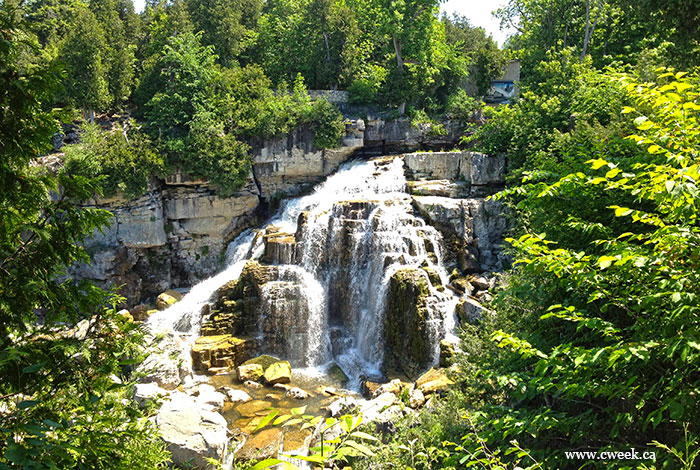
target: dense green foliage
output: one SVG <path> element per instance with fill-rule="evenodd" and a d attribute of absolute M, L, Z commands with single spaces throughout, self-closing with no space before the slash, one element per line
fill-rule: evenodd
<path fill-rule="evenodd" d="M 581 59 L 587 54 L 591 55 L 596 66 L 600 67 L 617 62 L 642 64 L 647 61 L 682 67 L 686 69 L 697 66 L 700 55 L 700 39 L 697 33 L 700 23 L 700 7 L 695 0 L 644 1 L 630 0 L 509 0 L 507 4 L 497 12 L 502 22 L 513 27 L 516 34 L 509 39 L 509 46 L 516 50 L 523 63 L 524 80 L 533 84 L 544 78 L 532 71 L 549 51 L 560 51 L 572 47 Z"/>
<path fill-rule="evenodd" d="M 513 208 L 518 221 L 511 243 L 516 268 L 504 276 L 492 312 L 477 325 L 466 325 L 457 388 L 437 409 L 403 425 L 396 444 L 382 449 L 380 460 L 414 468 L 457 468 L 467 462 L 487 468 L 696 468 L 700 430 L 694 417 L 698 416 L 700 329 L 697 286 L 698 232 L 697 218 L 700 97 L 700 79 L 672 71 L 661 73 L 654 83 L 639 83 L 635 77 L 611 72 L 584 77 L 615 93 L 625 105 L 617 109 L 621 117 L 599 115 L 566 132 L 556 131 L 555 145 L 545 132 L 522 137 L 530 146 L 546 140 L 541 152 L 549 158 L 524 159 L 529 168 L 520 183 L 497 196 Z M 567 451 L 624 451 L 636 448 L 639 460 L 597 460 L 565 455 Z M 526 97 L 508 113 L 526 113 L 525 100 L 554 97 Z M 656 460 L 640 458 L 648 450 L 655 452 Z M 579 111 L 585 108 L 585 100 L 571 106 Z M 577 90 L 578 73 L 568 82 Z"/>
<path fill-rule="evenodd" d="M 0 307 L 0 469 L 140 468 L 145 469 L 162 468 L 167 456 L 150 423 L 134 403 L 126 398 L 129 394 L 128 366 L 138 359 L 143 334 L 135 325 L 116 313 L 114 305 L 121 301 L 88 283 L 64 279 L 65 268 L 78 261 L 89 260 L 80 243 L 107 222 L 109 213 L 82 208 L 78 204 L 100 190 L 97 183 L 87 178 L 61 173 L 57 176 L 30 166 L 30 161 L 48 148 L 51 134 L 58 128 L 58 112 L 44 110 L 44 105 L 51 102 L 61 76 L 59 68 L 32 63 L 39 49 L 37 41 L 27 33 L 17 10 L 5 3 L 0 11 L 0 185 Z"/>
<path fill-rule="evenodd" d="M 102 195 L 110 197 L 120 192 L 128 197 L 137 197 L 149 190 L 152 175 L 164 175 L 164 163 L 162 157 L 156 152 L 147 136 L 131 121 L 122 124 L 118 124 L 110 132 L 105 132 L 96 124 L 86 124 L 81 130 L 81 143 L 65 147 L 65 163 L 63 171 L 70 174 L 78 174 L 91 178 L 101 177 Z"/>

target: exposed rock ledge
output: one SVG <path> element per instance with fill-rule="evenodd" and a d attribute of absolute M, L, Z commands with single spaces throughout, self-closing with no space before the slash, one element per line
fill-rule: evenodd
<path fill-rule="evenodd" d="M 90 201 L 88 205 L 111 211 L 114 215 L 112 225 L 103 234 L 98 232 L 85 245 L 92 258 L 92 265 L 80 264 L 73 267 L 71 274 L 73 278 L 93 280 L 105 287 L 122 286 L 120 292 L 133 305 L 155 296 L 169 287 L 189 286 L 219 271 L 225 261 L 225 250 L 228 243 L 243 230 L 258 223 L 264 214 L 267 200 L 299 194 L 337 170 L 340 165 L 357 153 L 382 153 L 386 151 L 415 150 L 425 146 L 454 145 L 459 135 L 457 123 L 445 123 L 449 135 L 431 138 L 428 128 L 414 128 L 407 119 L 387 122 L 374 117 L 366 122 L 360 119 L 346 121 L 346 135 L 339 149 L 318 150 L 312 145 L 313 133 L 308 129 L 299 129 L 282 138 L 253 143 L 253 168 L 244 186 L 229 198 L 218 198 L 214 189 L 204 181 L 192 181 L 178 173 L 161 182 L 154 182 L 150 192 L 135 201 L 119 197 Z"/>

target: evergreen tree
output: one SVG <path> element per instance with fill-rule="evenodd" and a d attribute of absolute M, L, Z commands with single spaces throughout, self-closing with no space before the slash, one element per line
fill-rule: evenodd
<path fill-rule="evenodd" d="M 66 89 L 69 100 L 81 108 L 88 119 L 93 122 L 95 110 L 104 110 L 110 103 L 108 73 L 109 69 L 105 56 L 107 45 L 103 29 L 94 14 L 87 8 L 81 7 L 76 9 L 69 34 L 62 43 L 60 54 L 61 59 L 65 62 L 67 70 Z"/>
<path fill-rule="evenodd" d="M 39 54 L 39 44 L 21 20 L 21 12 L 7 4 L 0 5 L 0 167 L 0 375 L 0 469 L 29 469 L 127 468 L 147 470 L 163 468 L 167 455 L 152 426 L 129 396 L 128 366 L 139 357 L 143 333 L 134 323 L 115 313 L 114 305 L 121 301 L 85 281 L 62 280 L 66 267 L 89 258 L 81 247 L 83 241 L 108 221 L 109 213 L 86 209 L 79 204 L 94 195 L 99 182 L 62 173 L 55 177 L 45 169 L 31 167 L 32 161 L 49 148 L 52 134 L 57 130 L 59 113 L 45 110 L 59 85 L 62 71 L 53 63 L 49 65 L 34 60 Z M 83 318 L 79 328 L 67 329 Z"/>

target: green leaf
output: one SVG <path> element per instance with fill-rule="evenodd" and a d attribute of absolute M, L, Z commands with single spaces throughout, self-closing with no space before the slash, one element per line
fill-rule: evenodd
<path fill-rule="evenodd" d="M 248 470 L 262 470 L 266 469 L 271 468 L 277 465 L 280 465 L 282 469 L 287 470 L 298 470 L 298 467 L 288 462 L 278 459 L 271 458 L 273 459 L 267 459 L 259 462 Z"/>
<path fill-rule="evenodd" d="M 601 269 L 605 269 L 611 265 L 611 264 L 617 260 L 617 258 L 609 256 L 601 256 L 598 260 L 597 264 Z"/>
<path fill-rule="evenodd" d="M 320 454 L 314 454 L 316 455 L 305 456 L 297 455 L 291 456 L 295 459 L 312 462 L 322 464 L 326 463 L 328 461 L 327 457 L 319 455 Z"/>
<path fill-rule="evenodd" d="M 630 215 L 633 211 L 633 210 L 628 208 L 622 207 L 619 207 L 615 208 L 615 216 L 617 217 L 621 217 Z"/>
<path fill-rule="evenodd" d="M 279 425 L 283 423 L 291 418 L 291 415 L 283 415 L 279 417 L 273 422 L 273 426 L 275 426 Z"/>
<path fill-rule="evenodd" d="M 298 418 L 294 419 L 291 419 L 287 421 L 283 424 L 283 427 L 286 427 L 295 425 L 303 422 L 303 420 Z"/>
<path fill-rule="evenodd" d="M 279 414 L 279 410 L 273 410 L 264 417 L 256 427 L 253 431 L 256 431 L 264 427 L 268 424 Z"/>
<path fill-rule="evenodd" d="M 361 439 L 369 440 L 374 441 L 378 441 L 378 439 L 371 435 L 360 431 L 356 431 L 349 434 L 353 437 L 357 437 Z"/>
<path fill-rule="evenodd" d="M 37 405 L 41 402 L 40 401 L 28 400 L 24 400 L 26 401 L 22 401 L 16 406 L 21 410 L 27 409 Z"/>
<path fill-rule="evenodd" d="M 303 415 L 305 412 L 307 407 L 305 404 L 305 406 L 294 408 L 290 410 L 291 414 L 294 415 Z"/>
<path fill-rule="evenodd" d="M 608 162 L 604 160 L 599 158 L 600 159 L 592 160 L 591 160 L 586 163 L 590 163 L 593 170 L 597 170 L 604 166 L 608 165 Z"/>
<path fill-rule="evenodd" d="M 351 440 L 347 440 L 346 442 L 345 440 L 345 445 L 353 448 L 357 450 L 363 454 L 370 457 L 375 455 L 373 451 L 364 445 Z"/>
<path fill-rule="evenodd" d="M 605 175 L 606 178 L 611 179 L 617 176 L 617 175 L 623 171 L 618 168 L 612 168 L 612 169 L 608 171 Z"/>
<path fill-rule="evenodd" d="M 140 364 L 142 361 L 138 359 L 126 359 L 128 360 L 123 360 L 118 363 L 123 366 L 128 365 Z"/>
<path fill-rule="evenodd" d="M 24 373 L 34 373 L 40 370 L 43 366 L 43 364 L 35 364 L 23 368 L 22 371 Z"/>

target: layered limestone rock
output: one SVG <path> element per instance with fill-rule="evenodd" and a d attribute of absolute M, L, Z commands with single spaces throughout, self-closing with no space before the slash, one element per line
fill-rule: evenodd
<path fill-rule="evenodd" d="M 445 369 L 437 369 L 431 368 L 416 381 L 416 388 L 426 395 L 428 394 L 446 391 L 454 383 L 447 375 Z"/>
<path fill-rule="evenodd" d="M 449 233 L 456 235 L 465 247 L 471 247 L 478 258 L 481 271 L 500 271 L 507 262 L 502 250 L 503 236 L 508 227 L 507 219 L 503 213 L 502 204 L 498 201 L 480 198 L 458 199 L 435 196 L 413 196 L 414 205 L 421 215 L 438 228 Z M 466 260 L 461 264 L 466 264 L 469 253 L 462 253 Z M 464 266 L 462 271 L 470 271 Z"/>
<path fill-rule="evenodd" d="M 355 150 L 363 145 L 363 140 L 357 136 L 352 124 L 348 124 L 350 137 L 345 143 L 349 145 L 334 149 L 318 150 L 313 144 L 313 131 L 307 127 L 303 127 L 294 131 L 283 137 L 253 143 L 254 148 L 252 158 L 253 166 L 253 171 L 263 197 L 268 198 L 287 196 L 299 194 L 335 171 L 346 160 L 350 157 Z"/>
<path fill-rule="evenodd" d="M 160 187 L 154 185 L 149 193 L 135 200 L 128 200 L 120 196 L 89 201 L 90 206 L 110 211 L 114 216 L 104 233 L 98 232 L 84 244 L 91 257 L 91 264 L 80 263 L 72 267 L 70 274 L 75 278 L 92 280 L 104 287 L 121 286 L 120 293 L 133 305 L 144 299 L 153 298 L 171 286 L 190 285 L 213 274 L 220 269 L 223 253 L 228 242 L 246 228 L 257 222 L 258 191 L 251 175 L 244 186 L 229 198 L 221 198 L 216 195 L 215 189 L 202 182 L 191 182 L 176 178 Z"/>
<path fill-rule="evenodd" d="M 475 195 L 485 190 L 490 193 L 489 188 L 502 186 L 505 182 L 505 176 L 506 164 L 505 157 L 499 156 L 491 156 L 476 152 L 422 152 L 403 155 L 406 173 L 408 180 L 443 180 L 460 181 L 469 186 L 471 193 Z"/>
<path fill-rule="evenodd" d="M 428 278 L 422 270 L 413 268 L 405 268 L 397 271 L 391 276 L 386 302 L 386 308 L 384 320 L 384 335 L 386 347 L 384 359 L 384 370 L 398 369 L 413 377 L 418 371 L 428 366 L 433 359 L 429 345 L 430 341 L 427 324 L 428 316 L 426 301 L 429 295 Z"/>
<path fill-rule="evenodd" d="M 255 340 L 251 338 L 238 338 L 231 335 L 218 335 L 216 336 L 204 336 L 197 339 L 191 350 L 192 360 L 192 366 L 195 371 L 206 373 L 213 373 L 225 370 L 229 370 L 241 364 L 252 356 L 257 348 L 257 344 Z"/>
<path fill-rule="evenodd" d="M 260 314 L 260 306 L 263 286 L 277 277 L 277 269 L 273 266 L 264 266 L 255 261 L 249 261 L 245 266 L 239 278 L 226 284 L 215 293 L 215 302 L 201 327 L 202 336 L 217 335 L 257 335 L 257 327 Z"/>

